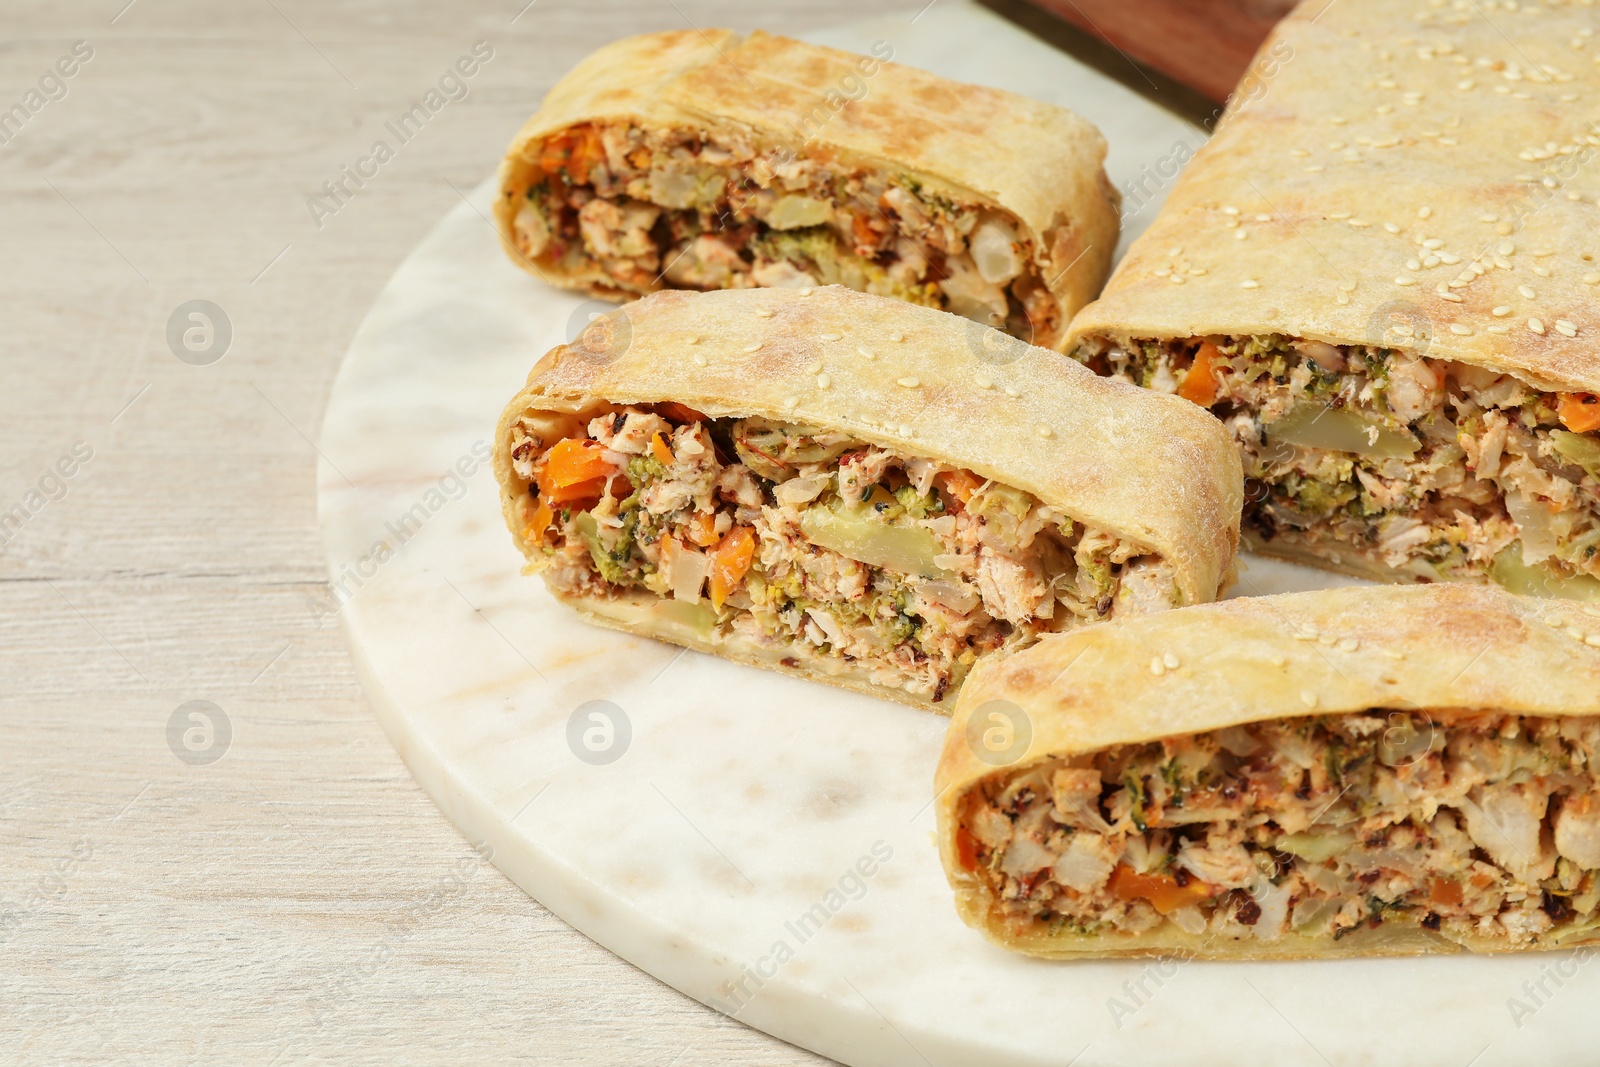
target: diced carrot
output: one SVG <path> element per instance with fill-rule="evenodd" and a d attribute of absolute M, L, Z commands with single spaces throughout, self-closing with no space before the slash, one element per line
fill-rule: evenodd
<path fill-rule="evenodd" d="M 1216 400 L 1219 385 L 1216 375 L 1216 363 L 1221 361 L 1222 357 L 1218 349 L 1211 342 L 1203 342 L 1196 353 L 1191 367 L 1177 390 L 1178 395 L 1202 407 L 1210 407 Z"/>
<path fill-rule="evenodd" d="M 750 527 L 738 526 L 729 531 L 713 551 L 709 569 L 710 595 L 713 607 L 719 610 L 726 599 L 740 585 L 752 564 L 755 548 L 755 533 Z"/>
<path fill-rule="evenodd" d="M 617 473 L 617 468 L 605 458 L 603 445 L 591 440 L 568 438 L 557 443 L 548 453 L 545 465 L 537 479 L 541 499 L 553 505 L 598 498 L 604 491 L 606 480 Z"/>
<path fill-rule="evenodd" d="M 604 149 L 597 132 L 592 126 L 585 125 L 572 128 L 544 142 L 540 152 L 540 167 L 546 174 L 552 174 L 565 170 L 578 182 L 587 182 L 591 165 L 604 159 Z"/>
<path fill-rule="evenodd" d="M 1175 878 L 1158 873 L 1140 874 L 1125 864 L 1119 864 L 1112 873 L 1109 886 L 1118 899 L 1126 900 L 1145 899 L 1162 915 L 1170 914 L 1182 907 L 1198 903 L 1215 895 L 1219 891 L 1197 879 L 1191 879 L 1187 885 L 1180 886 Z"/>
<path fill-rule="evenodd" d="M 542 498 L 538 504 L 524 532 L 524 540 L 536 546 L 542 546 L 547 532 L 554 518 L 552 510 Z"/>
<path fill-rule="evenodd" d="M 1434 903 L 1450 906 L 1459 905 L 1464 901 L 1460 882 L 1454 879 L 1437 878 L 1432 881 L 1430 889 L 1430 900 Z"/>
<path fill-rule="evenodd" d="M 956 843 L 959 863 L 962 869 L 969 872 L 975 871 L 977 866 L 977 842 L 975 836 L 964 827 L 958 827 L 956 834 Z"/>
<path fill-rule="evenodd" d="M 652 456 L 665 466 L 671 466 L 675 460 L 672 451 L 659 432 L 658 432 L 652 436 L 650 447 Z"/>
<path fill-rule="evenodd" d="M 852 226 L 852 232 L 858 248 L 876 248 L 881 237 L 872 226 L 870 220 L 862 215 L 854 215 L 851 220 Z"/>
<path fill-rule="evenodd" d="M 982 485 L 984 481 L 967 470 L 955 470 L 938 474 L 937 479 L 945 490 L 965 504 Z"/>
<path fill-rule="evenodd" d="M 670 421 L 681 424 L 701 422 L 707 421 L 707 416 L 685 405 L 675 402 L 663 402 L 654 405 L 655 413 Z"/>
<path fill-rule="evenodd" d="M 688 523 L 688 538 L 700 547 L 709 547 L 717 542 L 718 538 L 715 532 L 715 513 L 707 511 L 700 511 L 695 514 Z"/>
<path fill-rule="evenodd" d="M 1586 433 L 1600 428 L 1600 394 L 1588 393 L 1565 393 L 1560 395 L 1558 413 L 1560 420 L 1569 431 L 1576 433 Z"/>

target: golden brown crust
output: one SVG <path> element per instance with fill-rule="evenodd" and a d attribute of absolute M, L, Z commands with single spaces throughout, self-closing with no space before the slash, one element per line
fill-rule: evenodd
<path fill-rule="evenodd" d="M 1187 402 L 1097 377 L 1073 361 L 945 313 L 833 286 L 809 290 L 776 289 L 657 293 L 595 320 L 574 345 L 559 346 L 536 364 L 525 388 L 507 405 L 496 433 L 495 460 L 506 521 L 520 550 L 531 559 L 539 551 L 522 537 L 522 486 L 513 475 L 510 452 L 514 423 L 529 411 L 577 413 L 602 403 L 641 404 L 675 401 L 715 418 L 757 416 L 837 430 L 882 447 L 959 466 L 1026 491 L 1086 524 L 1146 547 L 1173 563 L 1183 603 L 1211 601 L 1227 573 L 1237 544 L 1242 482 L 1237 452 L 1219 422 Z"/>
<path fill-rule="evenodd" d="M 1582 103 L 1600 95 L 1600 66 L 1571 44 L 1595 25 L 1589 8 L 1524 5 L 1489 15 L 1418 0 L 1306 0 L 1261 48 L 1280 70 L 1256 99 L 1242 102 L 1188 167 L 1154 223 L 1131 248 L 1100 298 L 1076 316 L 1069 341 L 1095 336 L 1118 340 L 1286 334 L 1338 344 L 1378 344 L 1516 375 L 1540 389 L 1600 390 L 1600 253 L 1593 158 L 1600 140 Z M 1424 345 L 1389 329 L 1397 323 L 1432 334 Z M 1474 261 L 1486 268 L 1482 276 L 1452 287 Z"/>
<path fill-rule="evenodd" d="M 513 261 L 550 282 L 613 298 L 620 295 L 600 277 L 566 277 L 521 255 L 512 241 L 512 224 L 544 138 L 568 126 L 589 121 L 628 120 L 647 128 L 679 126 L 752 135 L 760 142 L 822 153 L 913 176 L 935 188 L 1015 215 L 1036 249 L 1037 267 L 1060 305 L 1063 324 L 1097 293 L 1107 274 L 1118 235 L 1118 195 L 1103 173 L 1106 144 L 1096 128 L 1069 110 L 994 89 L 947 80 L 923 71 L 756 31 L 741 41 L 729 30 L 648 34 L 613 42 L 587 58 L 559 82 L 513 140 L 501 167 L 496 216 L 503 244 Z M 843 95 L 852 78 L 869 83 L 866 93 L 853 101 Z M 870 79 L 859 73 L 863 61 L 875 65 Z"/>
<path fill-rule="evenodd" d="M 976 667 L 959 695 L 935 778 L 941 855 L 963 916 L 1001 944 L 1042 955 L 1119 955 L 1118 942 L 1009 936 L 990 916 L 986 888 L 959 866 L 955 841 L 958 810 L 970 790 L 1000 768 L 979 758 L 965 736 L 971 716 L 990 701 L 1004 701 L 1022 710 L 1031 729 L 1031 741 L 1007 768 L 1020 770 L 1036 761 L 1284 717 L 1398 707 L 1424 710 L 1462 708 L 1544 716 L 1600 715 L 1600 618 L 1571 603 L 1519 597 L 1496 589 L 1460 583 L 1409 587 L 1361 587 L 1235 600 L 1120 621 L 1050 637 L 1026 651 Z M 1124 946 L 1126 955 L 1193 949 L 1180 932 Z M 1206 955 L 1261 958 L 1255 946 L 1217 945 Z M 1466 947 L 1489 952 L 1495 944 L 1486 938 Z M 1312 943 L 1304 955 L 1333 955 Z M 1279 947 L 1296 956 L 1292 940 Z"/>

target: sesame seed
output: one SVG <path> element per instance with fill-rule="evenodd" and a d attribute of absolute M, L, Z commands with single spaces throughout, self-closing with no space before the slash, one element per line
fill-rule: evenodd
<path fill-rule="evenodd" d="M 841 340 L 842 336 L 841 334 L 833 332 L 825 332 L 819 335 L 821 340 L 829 342 Z"/>
<path fill-rule="evenodd" d="M 1487 332 L 1498 335 L 1503 335 L 1509 333 L 1509 326 L 1502 324 L 1496 324 L 1487 327 Z"/>
<path fill-rule="evenodd" d="M 1471 328 L 1461 323 L 1452 323 L 1450 327 L 1452 333 L 1461 336 L 1470 336 L 1473 332 Z"/>
<path fill-rule="evenodd" d="M 1175 246 L 1169 249 L 1167 255 L 1174 257 L 1181 256 L 1183 252 L 1183 248 L 1180 244 L 1179 246 Z"/>
<path fill-rule="evenodd" d="M 905 341 L 905 334 L 896 331 L 895 333 L 891 334 L 891 340 L 898 343 Z"/>
<path fill-rule="evenodd" d="M 762 342 L 758 341 L 744 347 L 743 352 L 747 354 L 753 353 L 760 350 L 763 346 Z"/>
<path fill-rule="evenodd" d="M 1429 250 L 1436 250 L 1443 247 L 1444 241 L 1438 238 L 1428 238 L 1421 242 L 1422 247 Z"/>
<path fill-rule="evenodd" d="M 1318 703 L 1318 699 L 1315 693 L 1309 690 L 1303 690 L 1300 695 L 1302 702 L 1309 708 L 1315 708 Z"/>
<path fill-rule="evenodd" d="M 1240 282 L 1240 287 L 1246 289 L 1254 289 L 1259 288 L 1259 282 L 1255 279 L 1246 279 Z"/>
<path fill-rule="evenodd" d="M 1498 221 L 1498 216 L 1495 214 L 1487 213 L 1479 217 L 1479 222 L 1490 223 Z"/>
<path fill-rule="evenodd" d="M 1337 640 L 1334 636 L 1326 634 L 1321 634 L 1318 639 L 1321 644 L 1328 647 L 1332 647 L 1336 644 Z"/>
<path fill-rule="evenodd" d="M 771 318 L 774 314 L 771 310 L 764 308 L 759 308 L 755 310 L 755 316 L 762 318 Z"/>
<path fill-rule="evenodd" d="M 1162 660 L 1167 669 L 1174 670 L 1180 666 L 1180 659 L 1173 653 L 1169 651 L 1162 654 Z"/>
<path fill-rule="evenodd" d="M 690 345 L 698 344 L 700 339 L 697 335 L 689 335 L 686 339 L 686 343 Z"/>
<path fill-rule="evenodd" d="M 1491 314 L 1496 317 L 1505 317 L 1511 314 L 1513 309 L 1509 306 L 1503 305 L 1492 309 Z"/>
<path fill-rule="evenodd" d="M 1538 335 L 1542 335 L 1546 332 L 1543 322 L 1538 317 L 1528 319 L 1527 324 L 1528 328 Z"/>
<path fill-rule="evenodd" d="M 831 386 L 831 376 L 824 372 L 817 375 L 816 380 L 819 388 L 826 390 Z"/>
<path fill-rule="evenodd" d="M 1152 658 L 1149 668 L 1152 674 L 1159 677 L 1165 674 L 1166 670 L 1165 666 L 1161 658 L 1158 656 Z"/>
<path fill-rule="evenodd" d="M 1401 286 L 1409 286 L 1415 284 L 1415 279 L 1408 277 L 1398 277 L 1394 279 L 1395 284 Z"/>
<path fill-rule="evenodd" d="M 1422 263 L 1414 258 L 1406 261 L 1406 266 L 1408 270 L 1417 271 L 1422 269 Z"/>
<path fill-rule="evenodd" d="M 1432 268 L 1440 264 L 1442 258 L 1435 254 L 1429 254 L 1421 260 L 1421 265 L 1425 268 Z"/>
<path fill-rule="evenodd" d="M 1223 213 L 1232 216 L 1236 216 L 1240 213 L 1238 208 L 1232 205 L 1226 205 L 1221 208 Z"/>
<path fill-rule="evenodd" d="M 1419 209 L 1417 214 L 1418 218 L 1425 219 L 1429 218 L 1432 213 L 1431 206 L 1424 205 Z"/>
<path fill-rule="evenodd" d="M 897 380 L 900 386 L 908 388 L 916 388 L 920 383 L 916 377 L 902 377 Z"/>
<path fill-rule="evenodd" d="M 909 424 L 900 424 L 898 428 L 899 434 L 903 437 L 909 438 L 915 436 L 913 429 Z"/>
<path fill-rule="evenodd" d="M 1517 290 L 1521 296 L 1528 299 L 1532 299 L 1536 297 L 1536 292 L 1530 286 L 1524 285 L 1519 285 Z"/>
<path fill-rule="evenodd" d="M 1570 637 L 1576 640 L 1583 640 L 1585 636 L 1583 632 L 1575 627 L 1570 627 L 1566 630 L 1566 634 Z"/>
<path fill-rule="evenodd" d="M 1595 285 L 1600 285 L 1600 273 L 1595 273 L 1591 272 L 1583 277 L 1584 284 Z"/>
<path fill-rule="evenodd" d="M 1336 304 L 1341 305 L 1348 305 L 1350 301 L 1348 295 L 1343 293 L 1340 293 L 1335 295 Z"/>
<path fill-rule="evenodd" d="M 1571 337 L 1577 336 L 1578 331 L 1576 325 L 1567 320 L 1559 319 L 1555 321 L 1556 330 L 1566 336 Z"/>
<path fill-rule="evenodd" d="M 1512 270 L 1512 265 L 1509 259 L 1503 256 L 1496 255 L 1491 262 L 1499 269 L 1506 270 Z"/>
<path fill-rule="evenodd" d="M 1169 276 L 1168 280 L 1174 284 L 1183 284 L 1185 280 L 1184 276 L 1174 273 Z"/>
<path fill-rule="evenodd" d="M 791 410 L 797 406 L 799 402 L 799 398 L 796 396 L 790 396 L 784 399 L 784 407 Z"/>
<path fill-rule="evenodd" d="M 869 361 L 875 360 L 876 357 L 873 351 L 864 347 L 858 347 L 857 352 L 860 356 Z"/>
<path fill-rule="evenodd" d="M 808 373 L 815 374 L 820 373 L 824 367 L 823 361 L 817 360 L 810 365 L 807 369 Z"/>
<path fill-rule="evenodd" d="M 1441 251 L 1438 255 L 1439 261 L 1447 265 L 1454 265 L 1460 263 L 1460 257 L 1450 253 Z"/>
<path fill-rule="evenodd" d="M 1594 647 L 1600 647 L 1600 634 L 1590 634 L 1584 640 L 1584 644 Z"/>
<path fill-rule="evenodd" d="M 1339 290 L 1345 292 L 1353 292 L 1357 287 L 1356 283 L 1350 282 L 1345 282 L 1338 286 Z"/>
<path fill-rule="evenodd" d="M 1352 217 L 1352 213 L 1347 211 L 1333 212 L 1328 216 L 1331 220 L 1342 221 L 1347 220 Z"/>
<path fill-rule="evenodd" d="M 1237 240 L 1244 240 L 1247 236 L 1247 231 L 1242 228 L 1234 230 L 1234 238 Z"/>
<path fill-rule="evenodd" d="M 1299 640 L 1316 640 L 1318 636 L 1318 632 L 1314 627 L 1308 626 L 1294 635 Z"/>
<path fill-rule="evenodd" d="M 1053 430 L 1048 425 L 1038 425 L 1037 430 L 1040 437 L 1047 438 L 1053 436 Z"/>
<path fill-rule="evenodd" d="M 1352 218 L 1348 224 L 1353 228 L 1366 228 L 1371 225 L 1369 222 L 1359 219 Z"/>
<path fill-rule="evenodd" d="M 1390 222 L 1384 222 L 1383 227 L 1389 234 L 1397 234 L 1401 232 L 1401 227 L 1394 223 Z"/>
<path fill-rule="evenodd" d="M 1356 651 L 1359 647 L 1360 643 L 1358 639 L 1351 637 L 1345 637 L 1339 641 L 1338 646 L 1339 650 L 1347 653 Z"/>
<path fill-rule="evenodd" d="M 1004 391 L 1007 396 L 1013 398 L 1018 398 L 1020 395 L 1018 391 L 1011 387 L 1005 387 Z"/>
<path fill-rule="evenodd" d="M 691 354 L 691 360 L 696 366 L 703 367 L 707 366 L 707 361 L 705 357 L 697 353 Z"/>
<path fill-rule="evenodd" d="M 799 290 L 799 295 L 802 297 L 809 297 L 813 292 L 813 287 L 804 287 Z"/>
<path fill-rule="evenodd" d="M 1515 253 L 1516 246 L 1514 242 L 1510 240 L 1502 240 L 1497 247 L 1497 252 L 1501 255 L 1509 256 Z"/>
<path fill-rule="evenodd" d="M 988 390 L 993 388 L 993 382 L 988 378 L 980 374 L 975 376 L 975 381 L 978 386 L 983 389 Z"/>

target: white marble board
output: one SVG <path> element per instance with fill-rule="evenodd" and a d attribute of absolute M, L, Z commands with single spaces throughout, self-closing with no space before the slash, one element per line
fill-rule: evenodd
<path fill-rule="evenodd" d="M 504 261 L 488 219 L 488 182 L 446 216 L 397 271 L 354 338 L 331 397 L 321 442 L 318 498 L 336 597 L 322 611 L 342 622 L 373 707 L 413 774 L 467 839 L 485 844 L 504 873 L 577 929 L 673 986 L 749 1024 L 852 1065 L 1232 1064 L 1541 1064 L 1597 1060 L 1582 1021 L 1600 978 L 1569 963 L 1536 1004 L 1522 987 L 1568 957 L 1472 958 L 1258 965 L 1136 962 L 1042 964 L 992 948 L 957 920 L 932 844 L 931 778 L 945 719 L 581 624 L 519 570 L 484 456 L 496 417 L 538 356 L 572 335 L 590 310 L 580 298 L 545 287 Z M 917 17 L 877 18 L 814 36 L 817 41 L 862 52 L 881 39 L 912 65 L 1070 105 L 1099 124 L 1112 144 L 1108 167 L 1119 186 L 1203 138 L 1198 130 L 975 6 L 944 0 Z M 1237 594 L 1330 585 L 1312 571 L 1251 560 Z M 593 708 L 609 709 L 611 762 L 598 762 L 582 738 L 605 748 Z M 1153 201 L 1126 220 L 1130 236 L 1154 215 Z"/>

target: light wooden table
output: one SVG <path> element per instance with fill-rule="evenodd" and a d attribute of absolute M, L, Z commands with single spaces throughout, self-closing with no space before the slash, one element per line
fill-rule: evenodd
<path fill-rule="evenodd" d="M 313 448 L 333 374 L 366 308 L 404 254 L 491 166 L 545 89 L 584 52 L 624 32 L 750 22 L 754 14 L 730 0 L 498 0 L 315 2 L 311 0 L 6 0 L 0 26 L 0 113 L 21 102 L 81 39 L 91 51 L 0 146 L 0 270 L 4 383 L 0 400 L 0 1063 L 534 1062 L 680 1065 L 821 1063 L 816 1057 L 745 1028 L 669 989 L 575 933 L 476 857 L 410 778 L 366 707 L 337 627 L 318 628 L 309 599 L 325 590 L 325 563 L 315 519 Z M 318 228 L 306 201 L 357 159 L 479 39 L 494 49 L 462 100 L 450 103 Z M 215 302 L 232 325 L 226 356 L 206 366 L 179 361 L 167 343 L 168 317 L 191 299 Z M 233 728 L 227 754 L 209 766 L 183 762 L 168 745 L 169 718 L 192 700 L 214 701 Z M 762 26 L 794 32 L 863 15 L 855 0 L 762 4 Z"/>

